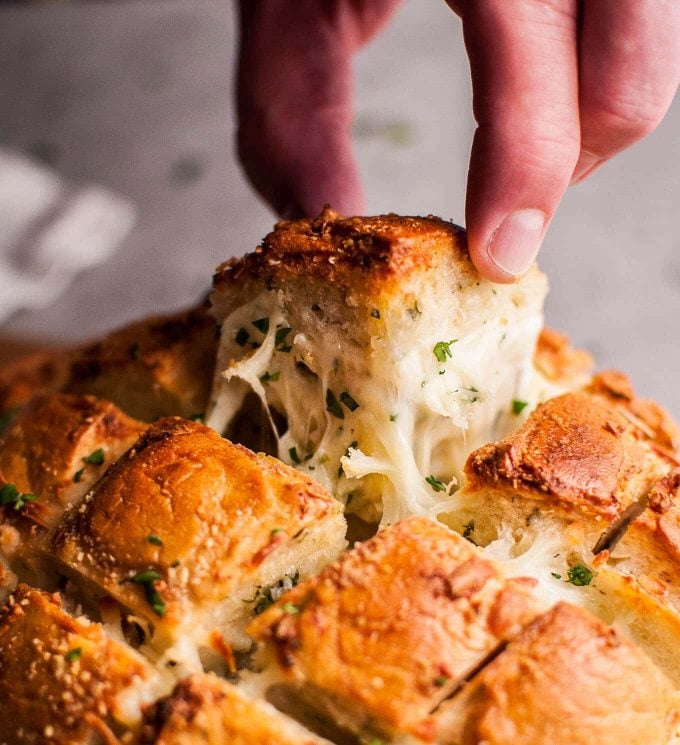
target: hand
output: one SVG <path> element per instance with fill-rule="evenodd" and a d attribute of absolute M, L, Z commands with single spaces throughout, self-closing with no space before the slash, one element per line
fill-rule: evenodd
<path fill-rule="evenodd" d="M 680 78 L 680 3 L 676 0 L 448 0 L 461 19 L 472 72 L 475 116 L 478 124 L 471 155 L 466 210 L 469 247 L 474 264 L 487 278 L 504 283 L 524 273 L 537 253 L 549 223 L 568 185 L 582 180 L 617 153 L 645 136 L 658 125 L 671 103 Z M 394 0 L 241 0 L 242 43 L 238 79 L 240 157 L 253 184 L 283 217 L 317 213 L 325 201 L 346 214 L 362 213 L 363 196 L 351 145 L 352 96 L 351 63 L 353 53 L 382 27 L 399 3 Z"/>

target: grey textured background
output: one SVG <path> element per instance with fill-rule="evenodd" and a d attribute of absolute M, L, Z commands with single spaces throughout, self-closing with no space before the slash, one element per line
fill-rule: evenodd
<path fill-rule="evenodd" d="M 124 0 L 118 3 L 3 6 L 0 10 L 0 142 L 39 154 L 71 180 L 99 182 L 133 198 L 141 217 L 132 235 L 108 263 L 81 276 L 68 294 L 48 310 L 16 317 L 0 331 L 46 339 L 67 340 L 84 338 L 151 311 L 171 310 L 193 302 L 207 287 L 214 266 L 227 257 L 251 249 L 271 225 L 273 217 L 245 184 L 233 155 L 234 113 L 230 95 L 235 43 L 233 10 L 229 0 Z M 547 320 L 595 353 L 599 364 L 627 370 L 642 393 L 658 398 L 680 417 L 680 386 L 675 375 L 680 363 L 680 156 L 680 106 L 677 102 L 659 130 L 568 194 L 548 236 L 540 263 L 552 281 Z M 357 60 L 357 110 L 355 136 L 372 212 L 435 213 L 462 223 L 467 158 L 473 130 L 468 71 L 457 19 L 438 0 L 407 0 L 397 19 Z"/>

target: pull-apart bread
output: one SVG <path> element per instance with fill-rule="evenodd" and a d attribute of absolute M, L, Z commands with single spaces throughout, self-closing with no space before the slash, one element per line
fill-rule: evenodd
<path fill-rule="evenodd" d="M 542 307 L 547 288 L 545 278 L 535 267 L 517 284 L 501 286 L 482 279 L 469 260 L 463 230 L 439 219 L 390 216 L 346 219 L 327 209 L 317 219 L 280 223 L 255 252 L 221 265 L 215 277 L 212 301 L 221 330 L 216 382 L 207 423 L 224 432 L 238 414 L 249 390 L 256 392 L 271 415 L 271 425 L 278 435 L 278 457 L 308 472 L 363 518 L 391 523 L 411 513 L 436 514 L 446 504 L 449 485 L 459 482 L 466 453 L 514 425 L 513 400 L 535 400 L 538 381 L 531 362 L 543 322 Z"/>
<path fill-rule="evenodd" d="M 0 373 L 0 745 L 330 745 L 679 745 L 680 737 L 679 431 L 661 407 L 636 397 L 624 375 L 610 371 L 593 375 L 591 357 L 542 324 L 546 281 L 536 267 L 513 285 L 497 286 L 479 277 L 468 256 L 464 230 L 434 217 L 343 217 L 326 208 L 317 219 L 280 222 L 255 251 L 218 267 L 210 305 L 132 324 L 82 348 L 19 360 Z"/>

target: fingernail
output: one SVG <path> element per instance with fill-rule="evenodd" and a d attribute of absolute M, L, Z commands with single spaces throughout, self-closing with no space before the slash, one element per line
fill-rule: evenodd
<path fill-rule="evenodd" d="M 546 216 L 541 210 L 533 209 L 525 209 L 514 212 L 507 216 L 494 232 L 488 244 L 487 251 L 490 259 L 501 271 L 511 276 L 521 276 L 529 269 L 539 250 L 546 220 Z"/>
<path fill-rule="evenodd" d="M 597 156 L 587 151 L 581 151 L 580 155 L 574 170 L 570 183 L 573 184 L 583 179 L 601 163 L 601 159 Z"/>

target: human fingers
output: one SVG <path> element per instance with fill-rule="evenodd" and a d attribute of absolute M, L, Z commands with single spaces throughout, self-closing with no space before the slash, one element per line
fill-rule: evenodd
<path fill-rule="evenodd" d="M 238 152 L 246 173 L 259 193 L 285 218 L 317 214 L 326 202 L 344 214 L 362 214 L 364 207 L 363 191 L 351 144 L 351 126 L 353 113 L 352 56 L 384 23 L 398 4 L 398 0 L 294 0 L 240 0 L 241 39 L 237 85 L 239 117 Z"/>
<path fill-rule="evenodd" d="M 474 136 L 468 181 L 466 220 L 471 257 L 482 274 L 497 282 L 510 282 L 526 271 L 536 256 L 550 221 L 569 183 L 580 150 L 577 51 L 578 6 L 576 0 L 553 0 L 546 2 L 531 0 L 459 0 L 451 3 L 461 17 L 472 74 L 474 111 L 478 126 Z"/>
<path fill-rule="evenodd" d="M 598 0 L 582 4 L 579 62 L 581 153 L 573 175 L 573 182 L 580 181 L 614 155 L 650 133 L 661 121 L 671 103 L 680 79 L 680 4 L 675 0 Z"/>

